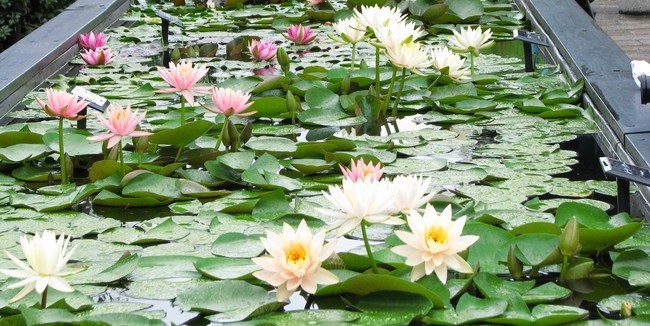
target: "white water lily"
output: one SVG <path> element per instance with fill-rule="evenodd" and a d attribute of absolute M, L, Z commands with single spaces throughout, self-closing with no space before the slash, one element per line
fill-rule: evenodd
<path fill-rule="evenodd" d="M 306 222 L 302 220 L 295 232 L 292 227 L 285 223 L 281 235 L 268 230 L 266 238 L 260 238 L 269 255 L 251 259 L 263 269 L 253 273 L 255 277 L 268 283 L 277 288 L 276 296 L 278 301 L 286 301 L 300 286 L 306 293 L 315 294 L 318 284 L 333 284 L 338 282 L 337 276 L 321 267 L 321 263 L 333 254 L 336 243 L 335 241 L 324 244 L 325 233 L 322 231 L 313 236 Z"/>
<path fill-rule="evenodd" d="M 333 210 L 324 208 L 318 209 L 319 212 L 337 219 L 333 226 L 338 228 L 338 235 L 341 236 L 348 233 L 358 227 L 364 220 L 370 223 L 403 224 L 404 222 L 398 217 L 392 216 L 391 211 L 395 194 L 395 190 L 391 182 L 387 180 L 380 181 L 368 179 L 354 181 L 344 178 L 342 188 L 335 186 L 329 186 L 329 193 L 322 192 L 326 199 L 337 209 Z"/>
<path fill-rule="evenodd" d="M 389 60 L 397 67 L 408 69 L 416 73 L 421 74 L 418 69 L 427 68 L 432 66 L 432 61 L 429 55 L 429 51 L 419 43 L 415 42 L 410 42 L 395 46 L 386 48 L 386 54 Z"/>
<path fill-rule="evenodd" d="M 451 220 L 451 206 L 447 206 L 439 216 L 432 206 L 427 205 L 423 216 L 414 209 L 407 218 L 411 232 L 401 231 L 394 232 L 405 244 L 390 249 L 397 254 L 406 257 L 406 265 L 414 267 L 411 273 L 411 281 L 415 281 L 434 272 L 443 284 L 447 282 L 447 268 L 463 273 L 473 273 L 472 268 L 458 253 L 465 250 L 480 238 L 474 235 L 461 235 L 466 220 L 465 216 L 459 218 L 455 221 Z"/>
<path fill-rule="evenodd" d="M 439 71 L 441 71 L 446 68 L 449 70 L 445 73 L 451 78 L 457 80 L 462 79 L 466 76 L 468 72 L 468 68 L 463 68 L 465 61 L 461 56 L 453 52 L 449 49 L 445 47 L 440 46 L 434 48 L 431 52 L 431 58 L 433 63 L 433 67 Z"/>
<path fill-rule="evenodd" d="M 374 29 L 374 34 L 380 44 L 374 44 L 385 48 L 392 48 L 397 47 L 405 43 L 409 43 L 415 41 L 426 34 L 426 31 L 412 23 L 404 21 L 392 22 L 386 25 L 381 25 Z"/>
<path fill-rule="evenodd" d="M 492 34 L 491 29 L 488 28 L 484 33 L 479 25 L 475 30 L 469 27 L 465 28 L 461 28 L 460 32 L 453 30 L 454 35 L 449 42 L 449 46 L 453 49 L 459 52 L 470 52 L 477 56 L 479 55 L 481 49 L 485 49 L 494 45 L 494 41 L 490 40 Z"/>
<path fill-rule="evenodd" d="M 340 43 L 346 43 L 355 44 L 361 41 L 365 38 L 365 27 L 361 25 L 359 21 L 353 17 L 348 18 L 339 20 L 332 24 L 333 27 L 338 34 L 340 38 L 332 38 L 336 41 Z"/>
<path fill-rule="evenodd" d="M 387 6 L 381 7 L 375 4 L 374 6 L 361 6 L 361 10 L 354 8 L 354 15 L 364 29 L 369 27 L 373 30 L 386 25 L 403 21 L 406 19 L 406 15 L 402 14 L 398 8 Z"/>
<path fill-rule="evenodd" d="M 395 212 L 399 212 L 407 214 L 413 209 L 417 210 L 429 202 L 435 193 L 426 194 L 426 193 L 431 182 L 431 178 L 418 177 L 414 175 L 400 175 L 394 178 L 392 182 L 396 192 L 393 207 Z"/>
<path fill-rule="evenodd" d="M 61 234 L 57 240 L 54 232 L 45 230 L 41 237 L 37 232 L 31 240 L 24 236 L 20 238 L 21 247 L 28 264 L 26 264 L 6 251 L 7 256 L 21 269 L 17 270 L 0 269 L 0 272 L 14 278 L 23 280 L 8 286 L 9 289 L 24 287 L 21 291 L 8 302 L 11 303 L 15 302 L 23 298 L 35 289 L 41 295 L 49 286 L 61 292 L 74 292 L 73 288 L 62 278 L 76 272 L 63 273 L 62 271 L 76 249 L 76 245 L 66 254 L 66 250 L 70 240 L 70 236 L 66 239 L 64 234 Z"/>

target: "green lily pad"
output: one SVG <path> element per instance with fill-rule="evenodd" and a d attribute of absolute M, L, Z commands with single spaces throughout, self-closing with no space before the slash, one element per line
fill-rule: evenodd
<path fill-rule="evenodd" d="M 265 304 L 276 302 L 275 295 L 271 294 L 261 287 L 253 285 L 245 281 L 235 280 L 226 280 L 222 281 L 208 282 L 190 288 L 178 294 L 174 303 L 182 309 L 209 313 L 226 312 L 242 308 L 253 307 L 258 307 Z"/>
<path fill-rule="evenodd" d="M 457 304 L 456 308 L 440 309 L 433 309 L 423 320 L 429 323 L 438 323 L 448 325 L 460 325 L 490 318 L 498 316 L 505 312 L 508 305 L 507 301 L 502 299 L 490 298 L 481 299 L 472 296 L 466 293 L 460 299 Z"/>
<path fill-rule="evenodd" d="M 198 260 L 195 264 L 196 269 L 204 275 L 217 279 L 240 279 L 249 278 L 252 273 L 262 268 L 255 264 L 251 259 L 247 258 L 215 257 L 211 257 Z"/>
<path fill-rule="evenodd" d="M 212 243 L 212 250 L 213 254 L 226 257 L 237 258 L 248 258 L 255 257 L 262 253 L 264 249 L 262 243 L 259 239 L 261 235 L 257 234 L 246 235 L 241 233 L 229 232 L 221 235 Z"/>

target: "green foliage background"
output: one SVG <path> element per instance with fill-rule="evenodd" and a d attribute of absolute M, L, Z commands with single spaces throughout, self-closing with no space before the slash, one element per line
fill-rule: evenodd
<path fill-rule="evenodd" d="M 0 52 L 6 49 L 36 28 L 51 18 L 55 16 L 71 3 L 75 2 L 75 0 L 0 0 Z"/>

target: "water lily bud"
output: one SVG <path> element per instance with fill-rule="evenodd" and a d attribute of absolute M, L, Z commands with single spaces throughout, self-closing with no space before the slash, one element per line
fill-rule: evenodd
<path fill-rule="evenodd" d="M 523 270 L 523 265 L 520 260 L 516 257 L 516 247 L 513 243 L 510 247 L 507 258 L 507 265 L 509 270 L 511 274 L 515 280 L 519 280 L 522 276 Z"/>
<path fill-rule="evenodd" d="M 66 153 L 65 155 L 66 167 L 66 172 L 67 176 L 69 179 L 73 177 L 74 169 L 74 165 L 72 160 L 70 156 Z"/>
<path fill-rule="evenodd" d="M 175 47 L 172 51 L 170 56 L 172 61 L 177 61 L 181 59 L 181 54 L 180 49 L 176 48 Z"/>
<path fill-rule="evenodd" d="M 238 149 L 239 145 L 240 135 L 236 127 L 232 121 L 228 120 L 227 128 L 227 133 L 229 136 L 231 140 L 231 142 L 230 146 L 236 148 L 234 149 Z"/>
<path fill-rule="evenodd" d="M 364 58 L 363 60 L 361 60 L 359 67 L 359 68 L 363 70 L 364 69 L 368 69 L 368 66 Z"/>
<path fill-rule="evenodd" d="M 560 242 L 559 247 L 561 252 L 563 256 L 572 256 L 578 253 L 581 247 L 579 241 L 579 225 L 575 217 L 573 217 L 566 223 L 565 227 L 560 236 Z"/>
<path fill-rule="evenodd" d="M 221 128 L 226 128 L 224 132 L 221 133 L 222 137 L 221 139 L 221 143 L 223 144 L 226 149 L 229 148 L 232 142 L 229 132 L 227 128 L 228 128 L 226 124 L 223 124 L 225 125 Z"/>
<path fill-rule="evenodd" d="M 295 97 L 291 91 L 287 91 L 286 99 L 286 103 L 288 111 L 292 114 L 295 114 L 298 110 L 298 105 L 297 101 Z"/>
<path fill-rule="evenodd" d="M 349 90 L 350 92 L 351 81 L 349 76 L 346 76 L 341 82 L 341 93 L 344 95 L 348 94 Z"/>
<path fill-rule="evenodd" d="M 291 60 L 290 59 L 284 48 L 278 48 L 276 53 L 276 57 L 279 64 L 280 64 L 281 68 L 285 74 L 288 74 L 290 67 Z"/>
<path fill-rule="evenodd" d="M 133 136 L 132 141 L 137 153 L 142 154 L 147 150 L 149 143 L 149 139 L 148 135 L 143 137 L 134 137 Z"/>
<path fill-rule="evenodd" d="M 112 160 L 117 161 L 119 152 L 118 151 L 118 146 L 115 146 L 111 148 L 107 155 L 107 160 Z M 103 146 L 106 146 L 107 142 L 104 142 Z M 107 148 L 106 150 L 108 150 Z"/>
<path fill-rule="evenodd" d="M 632 310 L 633 308 L 631 303 L 627 301 L 623 301 L 621 304 L 621 308 L 620 315 L 621 313 L 621 318 L 625 319 L 633 316 L 633 312 Z"/>
<path fill-rule="evenodd" d="M 252 135 L 252 125 L 250 121 L 243 127 L 240 137 L 241 144 L 245 144 L 250 138 Z"/>

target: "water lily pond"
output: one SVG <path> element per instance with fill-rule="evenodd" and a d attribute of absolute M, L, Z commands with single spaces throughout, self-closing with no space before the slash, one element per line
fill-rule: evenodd
<path fill-rule="evenodd" d="M 178 5 L 163 1 L 138 0 L 107 34 L 105 43 L 70 62 L 77 74 L 56 76 L 21 102 L 25 109 L 12 112 L 13 123 L 0 127 L 0 249 L 0 325 L 100 323 L 114 325 L 206 324 L 279 325 L 331 324 L 390 325 L 532 324 L 629 325 L 650 323 L 650 228 L 642 219 L 615 211 L 616 182 L 600 175 L 592 136 L 596 131 L 590 111 L 581 107 L 583 80 L 572 81 L 547 57 L 538 57 L 536 72 L 524 72 L 522 43 L 512 40 L 513 30 L 527 28 L 525 17 L 509 0 L 299 1 L 196 1 Z M 66 265 L 63 255 L 48 260 L 62 262 L 55 274 L 39 272 L 47 254 L 26 254 L 21 242 L 47 230 L 72 237 L 68 249 L 75 248 Z M 78 128 L 66 105 L 57 105 L 52 90 L 67 91 L 77 86 L 107 99 L 112 105 L 103 113 L 88 106 L 87 128 Z M 397 7 L 408 19 L 383 32 L 356 25 L 353 9 L 376 4 Z M 35 290 L 15 301 L 29 277 L 5 271 L 31 267 L 39 275 Z M 160 11 L 180 21 L 169 27 L 168 45 L 162 43 Z M 487 37 L 464 48 L 464 32 Z M 39 290 L 39 281 L 63 278 L 73 291 L 52 280 Z M 409 28 L 412 34 L 389 45 L 381 38 L 396 39 Z M 392 26 L 378 15 L 375 23 Z"/>

